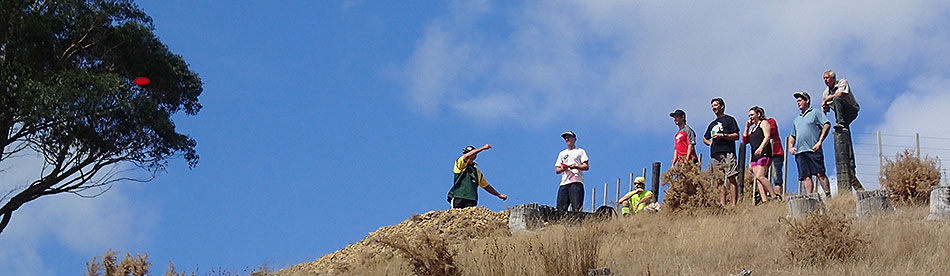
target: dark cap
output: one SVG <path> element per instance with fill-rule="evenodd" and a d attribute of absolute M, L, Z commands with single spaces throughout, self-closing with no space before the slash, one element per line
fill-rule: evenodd
<path fill-rule="evenodd" d="M 576 136 L 574 132 L 570 130 L 568 130 L 561 134 L 562 139 L 563 138 L 566 138 L 566 136 L 570 136 L 576 138 Z"/>
<path fill-rule="evenodd" d="M 810 96 L 807 92 L 801 91 L 797 91 L 799 92 L 796 92 L 792 95 L 796 98 L 803 98 L 809 100 L 810 100 Z"/>
<path fill-rule="evenodd" d="M 467 153 L 475 149 L 475 147 L 471 145 L 469 145 L 464 148 L 462 152 L 464 153 L 462 154 Z"/>
<path fill-rule="evenodd" d="M 686 115 L 685 111 L 681 110 L 682 109 L 678 109 L 673 112 L 669 113 L 670 117 L 679 116 L 686 118 Z"/>

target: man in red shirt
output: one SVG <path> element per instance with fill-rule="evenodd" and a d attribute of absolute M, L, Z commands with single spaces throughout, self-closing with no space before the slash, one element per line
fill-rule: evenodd
<path fill-rule="evenodd" d="M 670 114 L 679 130 L 674 137 L 674 156 L 671 163 L 673 167 L 680 161 L 686 161 L 699 162 L 695 150 L 695 132 L 686 123 L 686 113 L 682 110 L 678 109 Z"/>
<path fill-rule="evenodd" d="M 771 144 L 773 145 L 772 154 L 772 162 L 770 172 L 770 176 L 774 185 L 774 189 L 778 196 L 783 196 L 783 170 L 785 158 L 784 152 L 782 145 L 781 137 L 779 134 L 776 122 L 773 118 L 768 118 L 767 120 L 771 128 Z M 749 142 L 749 136 L 747 135 L 743 137 L 742 142 L 748 144 Z M 762 115 L 765 116 L 763 109 Z"/>

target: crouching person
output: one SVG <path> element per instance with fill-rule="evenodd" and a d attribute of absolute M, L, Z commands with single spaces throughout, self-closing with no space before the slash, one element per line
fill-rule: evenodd
<path fill-rule="evenodd" d="M 651 207 L 647 207 L 652 203 L 653 193 L 650 191 L 645 190 L 645 177 L 636 177 L 634 185 L 635 189 L 629 192 L 620 199 L 622 205 L 621 212 L 624 215 L 635 214 L 646 208 L 651 211 L 656 211 Z"/>

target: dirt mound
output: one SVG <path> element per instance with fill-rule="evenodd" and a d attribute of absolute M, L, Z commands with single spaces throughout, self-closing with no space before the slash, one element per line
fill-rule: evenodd
<path fill-rule="evenodd" d="M 352 274 L 354 270 L 362 267 L 375 266 L 382 263 L 391 263 L 395 258 L 404 259 L 403 253 L 378 241 L 389 241 L 395 238 L 412 240 L 423 236 L 436 235 L 450 248 L 457 248 L 460 244 L 475 239 L 494 236 L 508 236 L 507 227 L 508 211 L 495 212 L 483 207 L 431 211 L 421 215 L 414 214 L 408 219 L 396 225 L 383 227 L 371 233 L 365 238 L 338 251 L 326 255 L 313 262 L 299 264 L 280 271 L 276 275 L 329 275 Z M 397 270 L 406 269 L 406 262 L 402 261 L 401 267 L 393 268 Z"/>

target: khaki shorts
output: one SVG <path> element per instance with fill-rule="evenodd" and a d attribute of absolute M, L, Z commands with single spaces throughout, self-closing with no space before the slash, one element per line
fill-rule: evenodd
<path fill-rule="evenodd" d="M 735 154 L 730 152 L 723 153 L 712 154 L 711 157 L 710 167 L 715 171 L 721 170 L 727 178 L 736 176 L 738 173 L 737 160 L 736 162 Z"/>

